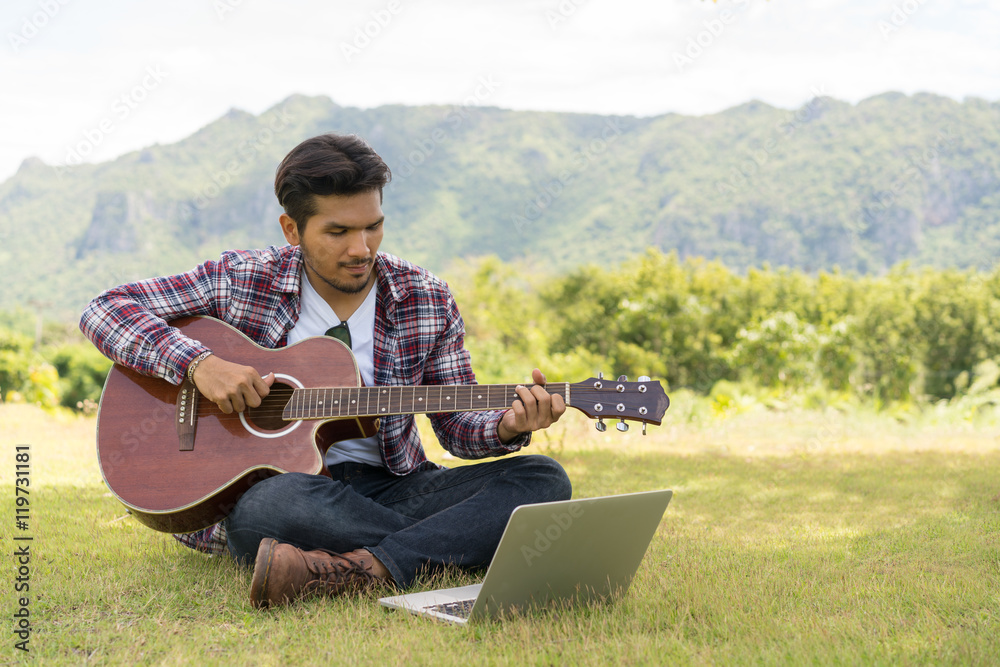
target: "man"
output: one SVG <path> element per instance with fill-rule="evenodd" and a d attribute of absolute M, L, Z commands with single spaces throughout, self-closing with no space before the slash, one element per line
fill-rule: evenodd
<path fill-rule="evenodd" d="M 211 350 L 167 324 L 184 315 L 204 315 L 224 320 L 264 347 L 275 348 L 329 333 L 350 344 L 365 385 L 451 385 L 475 383 L 464 341 L 464 325 L 448 286 L 425 270 L 378 250 L 383 234 L 382 191 L 392 175 L 382 159 L 360 137 L 326 134 L 302 142 L 287 155 L 276 171 L 275 192 L 284 212 L 278 220 L 288 245 L 253 251 L 231 251 L 184 274 L 123 285 L 99 295 L 82 314 L 81 328 L 100 350 L 118 363 L 177 384 L 190 377 L 204 397 L 229 413 L 259 406 L 274 381 L 272 369 L 252 368 L 226 358 L 224 350 Z M 258 607 L 277 605 L 314 593 L 334 595 L 382 584 L 409 587 L 422 570 L 448 565 L 479 568 L 490 561 L 512 510 L 520 504 L 569 499 L 572 487 L 562 467 L 545 456 L 518 456 L 446 470 L 426 460 L 412 415 L 383 416 L 377 436 L 334 443 L 325 459 L 332 477 L 288 472 L 257 483 L 244 494 L 224 522 L 199 533 L 176 537 L 189 546 L 217 554 L 226 550 L 241 562 L 255 562 L 250 599 Z M 429 416 L 442 446 L 461 458 L 497 457 L 528 446 L 531 432 L 548 427 L 566 411 L 562 397 L 545 392 L 542 372 L 533 370 L 533 387 L 518 386 L 516 399 L 506 411 L 437 414 Z"/>

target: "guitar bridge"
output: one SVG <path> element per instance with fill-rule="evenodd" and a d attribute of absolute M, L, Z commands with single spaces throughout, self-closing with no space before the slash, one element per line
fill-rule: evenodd
<path fill-rule="evenodd" d="M 180 445 L 179 451 L 193 451 L 195 435 L 197 426 L 197 413 L 198 391 L 192 380 L 185 380 L 177 396 L 175 422 Z"/>

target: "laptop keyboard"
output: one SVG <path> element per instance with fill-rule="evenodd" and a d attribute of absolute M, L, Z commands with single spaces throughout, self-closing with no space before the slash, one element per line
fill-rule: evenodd
<path fill-rule="evenodd" d="M 456 617 L 464 619 L 468 618 L 474 605 L 476 598 L 471 599 L 461 600 L 448 603 L 426 606 L 424 610 L 434 611 L 450 615 Z"/>

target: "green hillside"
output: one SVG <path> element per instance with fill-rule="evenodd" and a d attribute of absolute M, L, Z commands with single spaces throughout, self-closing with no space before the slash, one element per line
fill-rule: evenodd
<path fill-rule="evenodd" d="M 176 144 L 151 146 L 108 163 L 59 168 L 28 158 L 16 175 L 0 185 L 0 267 L 8 277 L 0 299 L 0 311 L 28 302 L 52 316 L 72 318 L 98 290 L 132 279 L 181 270 L 228 247 L 251 247 L 281 242 L 272 187 L 273 171 L 283 155 L 303 138 L 326 131 L 355 132 L 368 139 L 392 167 L 395 179 L 386 192 L 387 236 L 383 248 L 443 272 L 457 259 L 494 254 L 505 260 L 524 260 L 538 272 L 563 271 L 589 262 L 614 267 L 652 246 L 684 257 L 707 256 L 738 270 L 767 263 L 814 271 L 833 268 L 877 274 L 902 261 L 941 267 L 992 267 L 1000 251 L 1000 103 L 971 99 L 960 103 L 938 96 L 887 93 L 852 105 L 821 97 L 791 112 L 755 101 L 714 115 L 690 117 L 673 114 L 648 118 L 509 111 L 493 108 L 428 106 L 363 109 L 340 107 L 327 98 L 292 97 L 259 116 L 235 110 Z"/>

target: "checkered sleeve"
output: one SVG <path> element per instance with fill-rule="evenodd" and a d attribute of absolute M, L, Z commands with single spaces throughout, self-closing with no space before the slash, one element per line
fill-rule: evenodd
<path fill-rule="evenodd" d="M 187 315 L 219 316 L 228 295 L 229 285 L 224 266 L 221 262 L 208 262 L 191 271 L 173 276 L 149 279 L 124 285 L 105 291 L 90 303 L 81 317 L 80 328 L 102 353 L 114 361 L 147 375 L 162 378 L 175 384 L 182 383 L 187 366 L 201 353 L 210 350 L 199 342 L 191 339 L 167 324 L 168 320 Z"/>

